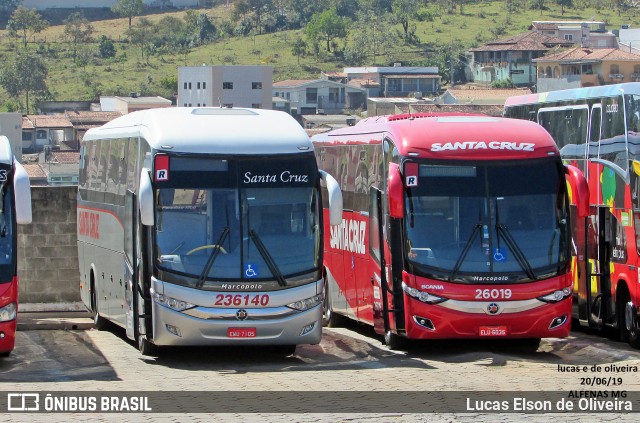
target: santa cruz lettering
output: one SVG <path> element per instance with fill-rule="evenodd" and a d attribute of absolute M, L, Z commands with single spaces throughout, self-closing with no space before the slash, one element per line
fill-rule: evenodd
<path fill-rule="evenodd" d="M 348 220 L 343 219 L 341 224 L 336 226 L 331 226 L 331 237 L 330 242 L 331 248 L 343 250 L 365 255 L 365 245 L 366 223 L 365 221 Z"/>
<path fill-rule="evenodd" d="M 289 171 L 282 171 L 279 175 L 275 174 L 271 174 L 255 175 L 250 172 L 246 172 L 244 175 L 244 184 L 257 183 L 275 183 L 279 182 L 288 183 L 308 183 L 308 175 L 301 175 L 293 174 Z"/>
<path fill-rule="evenodd" d="M 474 141 L 468 141 L 464 142 L 435 143 L 433 143 L 430 151 L 435 152 L 451 150 L 478 150 L 482 149 L 503 150 L 525 151 L 529 151 L 533 152 L 535 149 L 535 144 L 531 143 L 503 142 L 494 141 L 486 143 L 482 141 L 478 142 Z"/>

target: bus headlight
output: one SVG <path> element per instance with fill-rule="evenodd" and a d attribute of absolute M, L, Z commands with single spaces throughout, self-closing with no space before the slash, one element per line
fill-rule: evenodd
<path fill-rule="evenodd" d="M 571 295 L 573 291 L 572 287 L 566 287 L 561 290 L 558 290 L 544 296 L 538 298 L 538 300 L 548 303 L 555 303 L 563 300 Z"/>
<path fill-rule="evenodd" d="M 152 288 L 151 294 L 153 301 L 161 305 L 176 311 L 181 311 L 192 308 L 196 307 L 196 305 L 161 294 L 157 293 Z"/>
<path fill-rule="evenodd" d="M 323 294 L 319 294 L 312 297 L 294 302 L 294 303 L 287 304 L 287 307 L 300 311 L 304 311 L 314 307 L 322 302 L 323 298 Z"/>
<path fill-rule="evenodd" d="M 417 289 L 407 286 L 403 281 L 402 285 L 403 291 L 411 297 L 417 299 L 422 302 L 429 304 L 436 304 L 441 303 L 447 300 L 446 298 L 439 297 Z"/>
<path fill-rule="evenodd" d="M 4 322 L 9 321 L 16 319 L 16 303 L 11 303 L 1 308 L 0 309 L 0 322 Z"/>

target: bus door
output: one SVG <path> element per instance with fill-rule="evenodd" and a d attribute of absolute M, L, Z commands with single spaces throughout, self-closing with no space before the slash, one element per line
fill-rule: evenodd
<path fill-rule="evenodd" d="M 124 252 L 125 302 L 125 321 L 126 335 L 131 339 L 136 340 L 138 335 L 138 326 L 136 325 L 134 311 L 136 309 L 138 301 L 137 290 L 137 280 L 135 247 L 136 233 L 136 196 L 131 190 L 127 190 L 125 198 L 124 246 L 125 250 Z"/>
<path fill-rule="evenodd" d="M 382 200 L 382 192 L 375 187 L 371 187 L 370 192 L 369 215 L 369 250 L 371 270 L 369 273 L 371 275 L 370 282 L 372 289 L 373 320 L 375 332 L 379 334 L 384 334 L 390 329 L 389 310 L 390 299 L 388 285 L 387 272 L 382 270 L 386 268 L 384 253 L 383 213 Z"/>
<path fill-rule="evenodd" d="M 591 214 L 586 218 L 585 227 L 585 235 L 584 280 L 579 283 L 580 296 L 584 298 L 584 304 L 580 311 L 580 320 L 591 326 L 600 326 L 605 322 L 609 312 L 608 307 L 610 292 L 610 242 L 611 214 L 608 205 L 604 204 L 602 196 L 602 184 L 601 175 L 606 168 L 602 164 L 594 163 L 592 159 L 602 160 L 601 142 L 602 124 L 602 109 L 600 104 L 595 104 L 591 109 L 589 139 L 587 147 L 587 164 L 585 173 L 591 189 L 591 198 L 595 199 Z"/>

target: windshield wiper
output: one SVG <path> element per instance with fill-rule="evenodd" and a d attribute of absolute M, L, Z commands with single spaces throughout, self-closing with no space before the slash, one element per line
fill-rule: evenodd
<path fill-rule="evenodd" d="M 537 277 L 523 252 L 515 240 L 512 236 L 507 226 L 501 223 L 497 223 L 496 228 L 498 235 L 498 240 L 501 235 L 514 255 L 516 259 L 529 278 L 536 281 Z"/>
<path fill-rule="evenodd" d="M 483 225 L 479 223 L 476 223 L 470 236 L 466 243 L 464 248 L 459 257 L 453 269 L 449 278 L 450 282 L 454 280 L 458 273 L 462 264 L 468 253 L 476 237 L 480 232 Z"/>
<path fill-rule="evenodd" d="M 286 281 L 284 277 L 273 258 L 265 246 L 262 242 L 259 236 L 253 229 L 249 229 L 249 236 L 253 239 L 254 243 L 258 249 L 265 261 L 269 269 L 274 276 L 278 282 L 280 286 L 285 286 L 287 285 Z"/>
<path fill-rule="evenodd" d="M 216 244 L 214 244 L 218 247 L 214 247 L 206 263 L 202 273 L 195 287 L 202 287 L 210 270 L 222 248 L 222 245 L 226 239 L 230 231 L 229 227 L 225 227 L 222 232 Z"/>

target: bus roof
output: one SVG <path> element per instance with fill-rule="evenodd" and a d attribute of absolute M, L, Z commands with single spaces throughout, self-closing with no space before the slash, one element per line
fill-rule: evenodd
<path fill-rule="evenodd" d="M 640 95 L 640 83 L 625 83 L 563 90 L 544 92 L 535 94 L 531 94 L 519 96 L 513 96 L 506 99 L 505 104 L 505 108 L 517 105 L 572 100 L 572 101 L 590 98 L 605 97 L 609 97 L 622 94 L 635 94 Z"/>
<path fill-rule="evenodd" d="M 10 143 L 7 137 L 0 135 L 0 163 L 10 165 L 13 163 L 13 156 Z"/>
<path fill-rule="evenodd" d="M 143 110 L 134 112 L 115 119 L 100 127 L 91 129 L 84 135 L 84 141 L 130 137 L 143 137 L 153 149 L 187 153 L 232 154 L 263 154 L 296 153 L 303 151 L 312 151 L 313 147 L 306 133 L 296 120 L 286 113 L 277 111 L 256 109 L 199 107 L 201 108 L 174 107 Z"/>
<path fill-rule="evenodd" d="M 389 137 L 393 140 L 401 155 L 425 158 L 450 159 L 454 160 L 477 159 L 486 160 L 559 156 L 559 152 L 552 138 L 546 130 L 539 125 L 529 121 L 486 116 L 482 115 L 448 114 L 436 115 L 415 115 L 404 114 L 365 119 L 354 126 L 340 129 L 313 137 L 313 142 L 324 145 L 367 142 L 361 136 L 378 134 Z M 378 136 L 373 138 L 379 143 L 382 137 Z"/>

